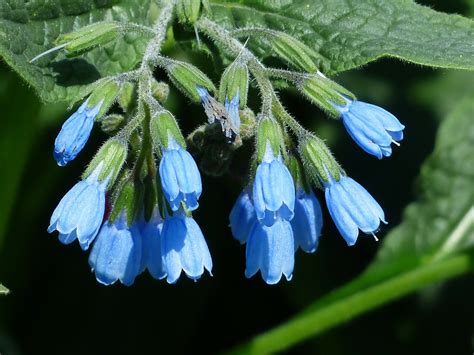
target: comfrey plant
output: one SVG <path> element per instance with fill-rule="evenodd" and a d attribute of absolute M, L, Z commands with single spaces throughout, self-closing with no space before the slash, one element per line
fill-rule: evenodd
<path fill-rule="evenodd" d="M 80 181 L 62 199 L 53 213 L 48 232 L 58 231 L 61 243 L 70 244 L 77 239 L 82 249 L 90 249 L 89 264 L 99 282 L 108 285 L 119 282 L 129 286 L 146 268 L 153 277 L 175 284 L 183 273 L 194 281 L 213 268 L 212 258 L 203 233 L 191 214 L 199 207 L 200 195 L 207 190 L 202 184 L 200 169 L 187 147 L 192 147 L 202 171 L 216 175 L 221 175 L 234 151 L 244 144 L 254 144 L 255 149 L 247 182 L 230 213 L 231 234 L 246 247 L 245 275 L 250 278 L 259 272 L 266 283 L 275 285 L 284 276 L 289 281 L 292 277 L 297 249 L 313 254 L 317 249 L 323 226 L 323 212 L 315 191 L 323 190 L 327 208 L 338 230 L 349 246 L 356 244 L 360 231 L 375 238 L 381 224 L 386 222 L 383 209 L 365 188 L 348 176 L 316 133 L 307 131 L 282 105 L 274 86 L 275 80 L 284 81 L 334 118 L 340 120 L 357 145 L 379 159 L 392 155 L 392 144 L 397 145 L 403 138 L 404 127 L 395 116 L 377 106 L 359 101 L 353 94 L 322 74 L 316 65 L 317 54 L 296 38 L 281 32 L 259 28 L 241 28 L 230 31 L 213 21 L 206 1 L 181 0 L 165 2 L 153 28 L 115 22 L 99 22 L 58 38 L 56 47 L 42 55 L 64 50 L 68 56 L 77 56 L 132 33 L 149 38 L 139 65 L 130 71 L 102 78 L 93 84 L 77 110 L 63 125 L 55 141 L 54 156 L 59 166 L 64 166 L 74 160 L 84 147 L 96 122 L 111 136 L 92 160 Z M 198 43 L 203 46 L 210 42 L 221 51 L 226 66 L 217 89 L 209 77 L 192 64 L 165 56 L 161 51 L 168 30 L 175 19 L 198 36 Z M 156 81 L 154 74 L 160 70 L 166 73 L 171 83 L 192 101 L 202 105 L 209 121 L 185 138 L 173 114 L 164 107 L 168 90 L 167 84 Z M 245 42 L 255 36 L 261 37 L 272 46 L 275 55 L 288 64 L 289 70 L 266 67 Z M 255 113 L 248 105 L 249 86 L 259 92 L 260 104 Z M 218 162 L 207 159 L 217 151 L 220 157 Z"/>

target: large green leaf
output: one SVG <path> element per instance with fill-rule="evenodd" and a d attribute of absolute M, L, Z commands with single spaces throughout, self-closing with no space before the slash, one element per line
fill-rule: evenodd
<path fill-rule="evenodd" d="M 128 34 L 115 42 L 93 50 L 83 56 L 73 59 L 67 59 L 61 51 L 46 56 L 31 64 L 30 60 L 40 53 L 54 47 L 54 42 L 59 35 L 102 20 L 128 22 L 150 25 L 156 18 L 161 7 L 161 2 L 146 0 L 79 0 L 75 1 L 13 0 L 0 0 L 0 56 L 24 78 L 38 93 L 43 100 L 49 102 L 67 101 L 82 95 L 87 89 L 87 85 L 101 77 L 129 70 L 139 62 L 143 53 L 146 39 L 137 34 Z"/>
<path fill-rule="evenodd" d="M 375 260 L 363 274 L 348 284 L 319 300 L 293 319 L 267 332 L 257 336 L 232 352 L 250 354 L 261 354 L 279 351 L 346 321 L 385 303 L 405 295 L 431 283 L 453 277 L 472 270 L 474 266 L 473 254 L 474 240 L 474 153 L 474 125 L 472 119 L 474 111 L 474 93 L 470 93 L 458 106 L 455 110 L 443 123 L 439 131 L 434 152 L 423 165 L 418 183 L 420 192 L 418 201 L 408 206 L 404 214 L 403 223 L 393 230 L 385 239 Z"/>
<path fill-rule="evenodd" d="M 444 14 L 416 4 L 410 0 L 305 0 L 283 1 L 255 0 L 242 0 L 238 1 L 214 1 L 212 8 L 214 18 L 222 25 L 229 29 L 240 27 L 260 27 L 283 31 L 298 38 L 322 56 L 316 62 L 325 72 L 331 74 L 360 66 L 384 56 L 389 56 L 428 66 L 467 69 L 474 70 L 474 22 L 461 16 Z"/>

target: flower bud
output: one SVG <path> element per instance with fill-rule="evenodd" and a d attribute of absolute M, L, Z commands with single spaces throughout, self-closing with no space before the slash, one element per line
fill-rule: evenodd
<path fill-rule="evenodd" d="M 151 118 L 150 123 L 150 131 L 153 142 L 156 150 L 161 152 L 161 147 L 167 148 L 169 144 L 169 140 L 170 136 L 180 145 L 185 148 L 186 144 L 184 138 L 176 121 L 172 114 L 168 111 L 162 111 L 157 114 Z"/>
<path fill-rule="evenodd" d="M 62 35 L 56 40 L 57 45 L 65 44 L 66 56 L 75 56 L 92 49 L 100 45 L 103 45 L 115 39 L 119 33 L 120 25 L 115 22 L 101 22 L 83 27 L 76 31 Z"/>
<path fill-rule="evenodd" d="M 102 118 L 100 122 L 102 131 L 107 134 L 111 135 L 116 133 L 123 125 L 125 121 L 125 117 L 123 115 L 119 114 L 111 114 Z"/>
<path fill-rule="evenodd" d="M 167 83 L 163 82 L 159 82 L 157 81 L 153 78 L 151 88 L 153 97 L 159 101 L 159 102 L 163 103 L 167 100 L 169 93 L 169 87 Z"/>
<path fill-rule="evenodd" d="M 121 108 L 126 112 L 130 112 L 135 106 L 137 101 L 136 98 L 137 96 L 136 87 L 133 83 L 129 82 L 124 82 L 121 86 L 119 93 L 117 97 L 117 101 Z"/>
<path fill-rule="evenodd" d="M 95 107 L 97 104 L 101 103 L 100 109 L 96 119 L 101 118 L 110 108 L 115 101 L 120 90 L 121 86 L 114 80 L 107 80 L 95 88 L 89 98 L 87 106 L 89 108 Z"/>
<path fill-rule="evenodd" d="M 107 181 L 107 186 L 109 187 L 113 185 L 125 161 L 127 154 L 127 144 L 115 138 L 112 138 L 105 142 L 92 160 L 83 174 L 83 179 L 88 176 L 102 163 L 98 177 L 98 181 Z"/>
<path fill-rule="evenodd" d="M 171 81 L 172 81 L 175 86 L 195 102 L 200 102 L 201 98 L 197 90 L 197 87 L 201 87 L 205 88 L 209 91 L 214 92 L 216 91 L 214 84 L 212 82 L 203 72 L 193 65 L 188 63 L 174 61 L 165 66 Z"/>
<path fill-rule="evenodd" d="M 179 0 L 176 6 L 176 9 L 179 21 L 182 23 L 188 23 L 194 25 L 200 14 L 201 8 L 201 0 Z"/>
<path fill-rule="evenodd" d="M 219 101 L 221 102 L 230 101 L 239 94 L 239 107 L 243 109 L 246 105 L 247 101 L 248 88 L 249 80 L 249 74 L 248 70 L 247 65 L 240 60 L 241 59 L 236 59 L 233 63 L 226 68 L 222 75 L 219 90 Z"/>
<path fill-rule="evenodd" d="M 343 171 L 324 142 L 320 139 L 314 136 L 309 136 L 300 141 L 298 148 L 300 156 L 303 162 L 303 165 L 308 175 L 316 186 L 321 186 L 321 183 L 329 182 L 331 179 L 339 180 Z"/>
<path fill-rule="evenodd" d="M 267 150 L 267 146 L 269 143 L 271 148 L 274 156 L 278 156 L 281 152 L 281 148 L 283 147 L 283 139 L 281 129 L 278 123 L 274 119 L 270 118 L 260 118 L 257 134 L 257 157 L 259 163 L 264 160 L 264 156 Z"/>
<path fill-rule="evenodd" d="M 254 113 L 251 109 L 247 108 L 246 108 L 240 112 L 241 125 L 240 128 L 240 135 L 242 139 L 248 139 L 254 136 L 255 132 L 256 122 L 255 114 Z"/>
<path fill-rule="evenodd" d="M 301 70 L 311 73 L 317 72 L 317 68 L 314 59 L 320 57 L 317 53 L 300 41 L 286 33 L 274 31 L 269 38 L 274 52 L 281 58 Z"/>
<path fill-rule="evenodd" d="M 340 85 L 318 73 L 319 74 L 307 76 L 299 83 L 298 88 L 308 99 L 330 114 L 335 117 L 339 117 L 339 113 L 335 106 L 336 105 L 345 105 L 346 103 L 344 96 L 355 98 L 353 94 Z"/>

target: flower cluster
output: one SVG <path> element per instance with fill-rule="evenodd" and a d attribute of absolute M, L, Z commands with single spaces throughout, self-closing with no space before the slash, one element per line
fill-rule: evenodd
<path fill-rule="evenodd" d="M 78 183 L 62 198 L 52 215 L 48 232 L 58 231 L 61 243 L 69 244 L 77 240 L 83 251 L 91 248 L 89 264 L 99 282 L 108 286 L 118 281 L 129 286 L 146 268 L 153 277 L 175 284 L 183 272 L 194 281 L 206 272 L 212 273 L 212 259 L 203 232 L 191 214 L 198 208 L 203 188 L 200 171 L 207 172 L 212 164 L 218 165 L 220 175 L 235 150 L 251 141 L 255 149 L 247 182 L 230 213 L 231 234 L 246 247 L 245 275 L 250 278 L 259 272 L 266 283 L 277 284 L 283 276 L 289 281 L 293 276 L 296 250 L 313 253 L 317 250 L 323 226 L 323 212 L 316 194 L 318 189 L 323 191 L 327 208 L 337 229 L 349 246 L 356 244 L 360 231 L 373 236 L 386 221 L 383 209 L 365 188 L 348 176 L 335 159 L 327 146 L 315 133 L 307 131 L 284 108 L 274 88 L 273 79 L 283 80 L 334 118 L 340 120 L 353 140 L 366 152 L 380 159 L 391 156 L 393 144 L 398 145 L 403 138 L 404 127 L 395 116 L 380 107 L 357 100 L 353 94 L 318 71 L 313 60 L 317 55 L 301 41 L 281 32 L 241 29 L 230 33 L 208 18 L 201 10 L 201 1 L 178 0 L 169 2 L 162 11 L 153 29 L 103 22 L 86 27 L 58 39 L 59 46 L 43 54 L 49 54 L 59 49 L 71 56 L 94 50 L 129 31 L 138 30 L 151 37 L 139 69 L 103 78 L 91 86 L 91 92 L 71 117 L 65 121 L 55 141 L 54 156 L 59 166 L 64 166 L 74 160 L 84 147 L 96 121 L 110 137 L 97 152 Z M 222 51 L 228 65 L 223 71 L 218 88 L 197 66 L 161 55 L 160 49 L 175 11 L 181 24 L 202 34 Z M 168 84 L 155 81 L 154 72 L 158 68 L 164 71 L 172 84 L 193 102 L 202 104 L 208 121 L 185 137 L 172 113 L 164 107 L 168 92 Z M 274 55 L 298 71 L 268 68 L 238 39 L 240 34 L 265 37 L 265 43 L 274 45 Z M 258 92 L 262 104 L 256 115 L 247 102 L 250 83 Z"/>

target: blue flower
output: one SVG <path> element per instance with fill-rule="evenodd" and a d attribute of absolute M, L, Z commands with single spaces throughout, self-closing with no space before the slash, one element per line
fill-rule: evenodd
<path fill-rule="evenodd" d="M 288 281 L 291 280 L 294 267 L 294 245 L 293 232 L 289 221 L 278 218 L 276 222 L 271 226 L 266 226 L 258 222 L 255 222 L 249 236 L 246 251 L 246 267 L 245 274 L 248 279 L 260 270 L 263 280 L 268 284 L 274 284 L 278 283 L 284 274 Z"/>
<path fill-rule="evenodd" d="M 257 220 L 256 218 L 255 209 L 252 203 L 250 194 L 249 193 L 249 189 L 244 189 L 246 190 L 242 191 L 232 209 L 229 217 L 232 234 L 242 245 L 247 241 L 249 233 L 253 225 Z"/>
<path fill-rule="evenodd" d="M 163 268 L 166 275 L 168 283 L 175 283 L 183 270 L 188 277 L 195 280 L 201 278 L 205 268 L 211 275 L 212 267 L 212 259 L 207 245 L 201 230 L 198 225 L 192 217 L 188 217 L 181 211 L 165 219 L 161 235 L 161 247 Z"/>
<path fill-rule="evenodd" d="M 341 115 L 344 126 L 350 135 L 359 146 L 366 152 L 375 156 L 381 160 L 383 156 L 387 157 L 392 154 L 391 143 L 398 144 L 403 138 L 403 129 L 405 128 L 394 115 L 383 109 L 377 106 L 359 101 L 348 101 L 347 105 L 343 106 L 336 106 Z"/>
<path fill-rule="evenodd" d="M 240 96 L 238 92 L 230 101 L 226 98 L 224 106 L 228 114 L 230 121 L 227 126 L 228 126 L 225 133 L 226 137 L 230 139 L 235 135 L 240 135 L 240 129 L 241 121 L 240 123 L 239 104 Z"/>
<path fill-rule="evenodd" d="M 127 224 L 125 214 L 122 214 L 117 220 L 111 223 L 106 220 L 100 231 L 92 248 L 89 258 L 89 265 L 96 276 L 97 281 L 105 285 L 110 285 L 119 280 L 126 286 L 130 286 L 140 272 L 142 249 L 142 242 L 140 232 L 138 226 L 134 223 L 130 228 Z"/>
<path fill-rule="evenodd" d="M 143 250 L 142 248 L 142 265 L 141 270 L 143 271 L 147 268 L 149 272 L 154 278 L 159 279 L 166 277 L 166 274 L 163 267 L 161 249 L 161 234 L 163 226 L 163 221 L 156 211 L 148 222 L 144 222 L 141 229 Z"/>
<path fill-rule="evenodd" d="M 279 218 L 287 220 L 291 220 L 294 214 L 295 194 L 295 189 L 292 177 L 287 168 L 282 161 L 281 156 L 275 157 L 269 144 L 268 143 L 263 161 L 259 165 L 257 169 L 253 186 L 253 201 L 257 217 L 264 225 L 271 226 Z"/>
<path fill-rule="evenodd" d="M 105 193 L 107 181 L 98 182 L 98 179 L 103 163 L 101 163 L 88 178 L 77 183 L 61 200 L 52 215 L 48 229 L 48 233 L 52 233 L 55 229 L 60 233 L 59 240 L 65 244 L 70 244 L 77 238 L 82 249 L 86 250 L 94 239 L 102 223 L 105 209 Z"/>
<path fill-rule="evenodd" d="M 180 207 L 181 202 L 185 203 L 188 210 L 192 211 L 198 208 L 198 200 L 202 192 L 202 186 L 201 177 L 197 166 L 191 155 L 177 143 L 171 136 L 168 140 L 168 147 L 163 148 L 163 156 L 159 166 L 159 170 L 163 191 L 173 211 L 177 211 Z"/>
<path fill-rule="evenodd" d="M 349 177 L 343 175 L 339 181 L 331 180 L 325 186 L 325 193 L 326 203 L 331 216 L 335 223 L 339 231 L 346 241 L 349 246 L 354 245 L 357 239 L 359 233 L 359 229 L 365 233 L 373 235 L 379 229 L 380 221 L 386 224 L 384 212 L 380 206 L 371 195 L 367 192 L 365 188 Z"/>
<path fill-rule="evenodd" d="M 92 108 L 87 108 L 88 100 L 86 100 L 72 116 L 65 121 L 55 141 L 54 157 L 59 166 L 65 166 L 70 161 L 76 158 L 76 157 L 83 148 L 89 138 L 95 119 L 99 112 L 102 104 L 102 101 Z"/>
<path fill-rule="evenodd" d="M 298 188 L 296 193 L 295 210 L 295 217 L 291 220 L 295 242 L 295 251 L 299 246 L 304 251 L 308 253 L 312 253 L 316 251 L 319 241 L 323 224 L 323 219 L 321 207 L 313 191 L 306 193 L 302 188 Z"/>

